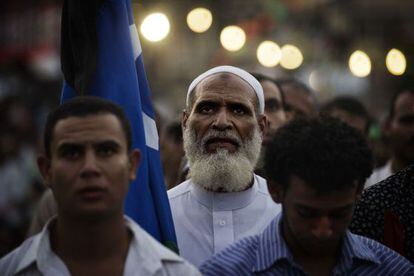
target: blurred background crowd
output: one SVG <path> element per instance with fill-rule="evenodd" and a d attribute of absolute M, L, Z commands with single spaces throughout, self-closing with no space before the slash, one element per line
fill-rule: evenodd
<path fill-rule="evenodd" d="M 387 138 L 382 131 L 382 123 L 388 111 L 392 95 L 406 87 L 413 87 L 414 63 L 414 1 L 368 0 L 216 0 L 136 1 L 132 0 L 136 24 L 140 34 L 145 66 L 158 117 L 158 126 L 166 185 L 172 187 L 179 183 L 183 155 L 180 118 L 188 85 L 195 76 L 213 66 L 224 64 L 233 65 L 277 79 L 295 78 L 310 88 L 318 104 L 326 112 L 332 112 L 332 106 L 326 103 L 337 97 L 349 97 L 358 101 L 356 109 L 367 121 L 361 125 L 375 153 L 377 166 L 384 165 L 388 159 Z M 36 154 L 41 148 L 41 135 L 45 117 L 49 110 L 58 104 L 62 82 L 60 66 L 60 32 L 61 0 L 45 0 L 31 1 L 15 0 L 0 2 L 0 257 L 17 246 L 25 237 L 32 213 L 44 189 L 36 165 Z"/>

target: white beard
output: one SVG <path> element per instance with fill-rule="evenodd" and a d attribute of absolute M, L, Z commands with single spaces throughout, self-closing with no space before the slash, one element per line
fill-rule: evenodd
<path fill-rule="evenodd" d="M 189 176 L 195 184 L 200 186 L 206 190 L 216 192 L 236 192 L 245 190 L 250 185 L 253 176 L 253 172 L 259 157 L 262 140 L 260 129 L 256 126 L 251 137 L 250 137 L 243 143 L 237 134 L 233 131 L 220 131 L 210 130 L 201 141 L 197 141 L 195 131 L 189 126 L 184 131 L 183 136 L 185 153 L 189 163 Z M 226 148 L 220 148 L 214 153 L 207 153 L 205 149 L 207 140 L 212 137 L 230 137 L 238 141 L 240 146 L 236 152 L 230 153 Z"/>

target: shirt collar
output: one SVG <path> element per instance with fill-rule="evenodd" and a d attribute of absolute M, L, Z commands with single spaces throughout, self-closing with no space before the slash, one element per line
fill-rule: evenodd
<path fill-rule="evenodd" d="M 296 265 L 293 260 L 293 257 L 286 243 L 281 234 L 281 223 L 282 213 L 280 213 L 268 226 L 259 237 L 259 243 L 256 254 L 256 262 L 253 271 L 258 272 L 268 269 L 275 263 L 279 261 L 285 260 L 291 263 L 291 265 Z M 357 236 L 352 234 L 347 230 L 343 240 L 341 258 L 338 263 L 341 270 L 347 271 L 346 269 L 351 267 L 354 259 L 376 263 L 376 264 L 380 264 L 380 262 L 371 249 L 357 238 Z"/>
<path fill-rule="evenodd" d="M 15 274 L 16 274 L 28 267 L 33 263 L 36 261 L 38 249 L 40 245 L 40 241 L 41 241 L 44 234 L 43 235 L 44 228 L 43 231 L 39 234 L 33 237 L 32 240 L 30 247 L 28 249 L 21 260 L 20 261 L 15 272 Z"/>
<path fill-rule="evenodd" d="M 134 234 L 128 253 L 127 259 L 125 263 L 125 270 L 124 275 L 153 275 L 157 271 L 161 269 L 163 261 L 174 262 L 183 262 L 183 260 L 177 255 L 157 242 L 154 238 L 144 231 L 141 227 L 125 216 L 127 226 Z"/>
<path fill-rule="evenodd" d="M 138 269 L 141 271 L 145 272 L 145 275 L 150 275 L 162 267 L 162 261 L 182 262 L 183 260 L 176 254 L 160 245 L 148 234 L 139 226 L 126 216 L 124 216 L 126 225 L 131 231 L 133 235 L 125 264 L 125 271 L 124 275 L 135 275 Z M 16 269 L 15 274 L 17 274 L 36 262 L 38 267 L 39 271 L 46 275 L 51 262 L 54 262 L 54 265 L 58 265 L 60 269 L 66 270 L 68 276 L 69 273 L 63 262 L 60 259 L 52 250 L 50 244 L 49 226 L 56 220 L 56 216 L 49 220 L 40 233 L 34 236 L 31 244 Z"/>
<path fill-rule="evenodd" d="M 288 247 L 281 234 L 281 220 L 282 214 L 280 213 L 271 222 L 259 237 L 259 242 L 256 254 L 256 262 L 253 271 L 257 272 L 265 270 L 271 266 L 275 263 L 282 260 L 286 260 L 293 263 L 293 258 Z"/>
<path fill-rule="evenodd" d="M 70 275 L 68 270 L 58 256 L 52 251 L 50 243 L 50 232 L 49 230 L 52 223 L 55 223 L 56 219 L 56 216 L 53 216 L 45 225 L 40 233 L 34 236 L 32 242 L 27 250 L 25 254 L 19 263 L 15 272 L 16 274 L 33 264 L 36 263 L 39 271 L 44 275 L 52 275 L 54 274 L 52 270 L 53 268 L 57 268 L 62 271 L 63 275 Z"/>
<path fill-rule="evenodd" d="M 254 175 L 254 182 L 252 186 L 248 189 L 244 191 L 238 192 L 219 193 L 206 191 L 206 190 L 191 182 L 191 193 L 202 205 L 206 206 L 209 210 L 218 211 L 228 211 L 236 209 L 242 208 L 250 204 L 254 199 L 258 191 L 258 184 L 257 177 L 258 176 Z"/>
<path fill-rule="evenodd" d="M 339 262 L 340 263 L 346 264 L 347 267 L 351 267 L 354 259 L 358 259 L 364 261 L 372 262 L 380 265 L 380 262 L 372 250 L 364 243 L 362 241 L 358 236 L 354 235 L 348 230 L 347 230 L 344 236 L 341 252 L 341 258 Z"/>

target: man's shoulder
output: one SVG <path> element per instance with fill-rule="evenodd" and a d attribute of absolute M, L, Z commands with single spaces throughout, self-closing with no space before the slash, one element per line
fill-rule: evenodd
<path fill-rule="evenodd" d="M 191 184 L 191 180 L 186 180 L 173 188 L 169 190 L 168 190 L 167 194 L 170 201 L 174 199 L 175 198 L 182 196 L 189 192 L 190 192 Z"/>
<path fill-rule="evenodd" d="M 409 275 L 407 273 L 414 273 L 414 265 L 408 260 L 391 249 L 372 239 L 362 236 L 354 234 L 351 234 L 356 242 L 359 243 L 359 248 L 363 251 L 366 256 L 369 256 L 370 261 L 374 262 L 377 270 L 388 275 Z"/>
<path fill-rule="evenodd" d="M 246 237 L 237 241 L 228 247 L 216 254 L 212 257 L 206 261 L 200 266 L 200 270 L 203 275 L 244 275 L 251 274 L 256 263 L 257 256 L 257 250 L 259 243 L 260 235 L 255 235 L 253 236 Z"/>
<path fill-rule="evenodd" d="M 21 245 L 5 256 L 0 259 L 0 269 L 1 275 L 13 275 L 20 269 L 24 269 L 28 267 L 32 263 L 35 261 L 35 256 L 27 256 L 32 255 L 33 247 L 38 239 L 40 238 L 40 234 L 38 234 L 25 240 Z"/>

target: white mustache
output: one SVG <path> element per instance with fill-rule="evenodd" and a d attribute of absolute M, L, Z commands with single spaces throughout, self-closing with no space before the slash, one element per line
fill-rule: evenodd
<path fill-rule="evenodd" d="M 240 137 L 235 133 L 231 131 L 223 131 L 211 130 L 202 138 L 201 143 L 202 147 L 205 147 L 206 143 L 210 140 L 215 138 L 226 139 L 232 140 L 239 145 L 242 145 L 242 141 Z"/>

